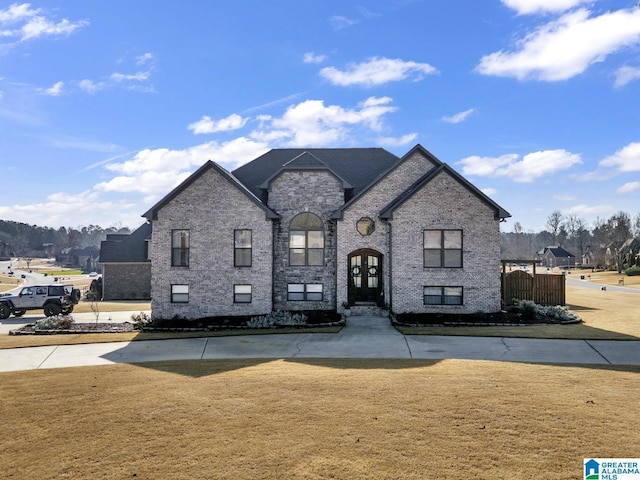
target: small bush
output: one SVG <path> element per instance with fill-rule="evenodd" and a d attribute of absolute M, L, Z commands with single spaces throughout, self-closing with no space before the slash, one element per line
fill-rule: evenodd
<path fill-rule="evenodd" d="M 67 329 L 71 328 L 71 327 L 74 322 L 73 318 L 70 316 L 59 316 L 51 316 L 37 321 L 35 325 L 35 330 L 46 330 Z"/>
<path fill-rule="evenodd" d="M 636 265 L 625 270 L 625 274 L 628 276 L 635 276 L 640 275 L 640 266 Z"/>
<path fill-rule="evenodd" d="M 275 311 L 263 316 L 253 317 L 247 322 L 247 327 L 252 328 L 272 328 L 275 326 L 302 326 L 307 324 L 308 317 L 303 313 L 293 313 L 286 311 Z"/>
<path fill-rule="evenodd" d="M 579 321 L 580 317 L 568 310 L 568 308 L 560 306 L 547 306 L 537 305 L 535 302 L 527 300 L 521 300 L 516 307 L 523 317 L 528 319 L 532 319 L 538 316 L 546 317 L 560 322 Z"/>
<path fill-rule="evenodd" d="M 134 324 L 134 328 L 137 329 L 141 329 L 145 326 L 150 324 L 152 322 L 151 318 L 148 314 L 144 312 L 139 312 L 141 313 L 131 315 L 131 319 Z"/>

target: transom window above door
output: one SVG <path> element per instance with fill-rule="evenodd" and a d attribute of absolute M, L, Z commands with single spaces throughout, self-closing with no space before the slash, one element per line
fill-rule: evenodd
<path fill-rule="evenodd" d="M 320 266 L 324 265 L 324 226 L 322 220 L 317 216 L 311 213 L 302 213 L 293 218 L 290 224 L 289 239 L 289 264 L 293 266 L 302 266 L 306 265 L 315 266 Z"/>

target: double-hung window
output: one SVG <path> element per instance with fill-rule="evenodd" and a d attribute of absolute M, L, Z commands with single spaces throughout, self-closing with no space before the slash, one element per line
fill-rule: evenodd
<path fill-rule="evenodd" d="M 463 287 L 424 286 L 423 290 L 424 305 L 463 305 Z"/>
<path fill-rule="evenodd" d="M 248 229 L 234 230 L 234 266 L 239 267 L 250 267 L 252 264 L 252 230 Z"/>
<path fill-rule="evenodd" d="M 321 219 L 316 215 L 309 213 L 303 213 L 298 215 L 291 221 L 289 235 L 289 264 L 292 266 L 320 266 L 324 265 L 324 227 Z"/>
<path fill-rule="evenodd" d="M 423 260 L 425 268 L 462 268 L 462 230 L 424 230 L 423 235 L 423 239 L 424 251 Z"/>
<path fill-rule="evenodd" d="M 189 258 L 190 234 L 189 230 L 181 229 L 183 230 L 172 230 L 172 247 L 171 264 L 172 266 L 187 267 L 189 266 Z"/>
<path fill-rule="evenodd" d="M 287 299 L 290 301 L 323 301 L 323 284 L 288 284 L 288 288 Z"/>
<path fill-rule="evenodd" d="M 235 284 L 234 287 L 234 303 L 251 303 L 252 299 L 252 285 L 248 284 Z"/>
<path fill-rule="evenodd" d="M 189 285 L 183 284 L 171 284 L 171 303 L 189 303 Z"/>

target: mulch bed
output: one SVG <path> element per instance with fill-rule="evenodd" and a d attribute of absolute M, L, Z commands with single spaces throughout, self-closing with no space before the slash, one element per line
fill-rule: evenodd
<path fill-rule="evenodd" d="M 35 324 L 29 324 L 17 329 L 9 331 L 9 335 L 43 335 L 66 334 L 108 333 L 123 333 L 135 331 L 134 324 L 127 322 L 123 323 L 72 323 L 68 328 L 44 330 L 35 328 Z"/>
<path fill-rule="evenodd" d="M 237 316 L 233 317 L 212 317 L 193 320 L 177 318 L 171 319 L 158 319 L 141 327 L 144 332 L 189 332 L 243 329 L 250 330 L 246 323 L 252 318 L 248 316 Z M 34 324 L 29 324 L 17 329 L 10 331 L 10 335 L 43 335 L 66 334 L 113 333 L 124 333 L 140 330 L 137 325 L 129 322 L 122 323 L 72 323 L 68 328 L 48 329 L 36 329 Z M 284 326 L 281 328 L 297 328 L 322 327 L 339 325 L 343 321 L 339 313 L 328 311 L 318 311 L 316 312 L 306 312 L 308 317 L 306 324 L 297 326 Z M 279 326 L 272 329 L 277 330 Z"/>
<path fill-rule="evenodd" d="M 506 311 L 491 313 L 459 314 L 443 314 L 439 313 L 423 314 L 399 314 L 395 316 L 394 323 L 400 326 L 508 326 L 521 326 L 547 324 L 557 324 L 578 323 L 573 321 L 572 322 L 562 321 L 542 315 L 524 315 L 520 312 Z"/>

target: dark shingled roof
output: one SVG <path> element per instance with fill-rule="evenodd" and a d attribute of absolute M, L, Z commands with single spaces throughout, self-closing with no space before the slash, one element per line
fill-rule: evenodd
<path fill-rule="evenodd" d="M 148 253 L 146 241 L 150 238 L 153 226 L 149 223 L 145 223 L 129 235 L 117 235 L 118 239 L 111 239 L 116 235 L 107 237 L 110 239 L 101 242 L 100 255 L 100 263 L 135 263 L 148 261 Z"/>
<path fill-rule="evenodd" d="M 557 246 L 548 246 L 550 247 L 545 247 L 540 254 L 543 255 L 549 252 L 555 257 L 558 258 L 571 258 L 576 256 L 572 254 L 566 250 L 561 247 Z"/>
<path fill-rule="evenodd" d="M 388 169 L 400 159 L 382 148 L 292 148 L 290 149 L 274 149 L 233 171 L 232 174 L 256 196 L 262 199 L 262 191 L 260 187 L 284 167 L 292 168 L 297 167 L 303 169 L 317 167 L 323 164 L 337 176 L 352 186 L 354 196 L 375 180 L 380 174 Z M 287 164 L 298 157 L 297 161 Z M 311 154 L 299 157 L 305 153 Z"/>

